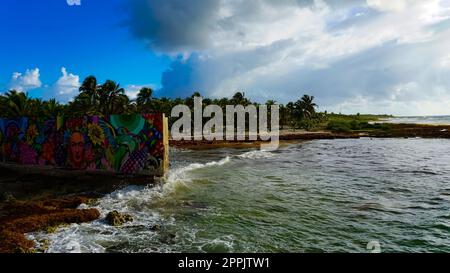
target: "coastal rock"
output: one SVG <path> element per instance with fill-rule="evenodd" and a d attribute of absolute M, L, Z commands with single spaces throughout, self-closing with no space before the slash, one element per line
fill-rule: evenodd
<path fill-rule="evenodd" d="M 17 252 L 24 253 L 31 253 L 36 251 L 34 241 L 28 239 L 24 234 L 38 231 L 51 231 L 57 227 L 65 224 L 89 222 L 100 218 L 100 212 L 96 209 L 83 209 L 83 210 L 67 207 L 77 207 L 81 201 L 85 201 L 84 198 L 70 197 L 57 199 L 51 199 L 27 201 L 14 201 L 0 207 L 0 236 L 0 253 L 13 253 Z"/>
<path fill-rule="evenodd" d="M 158 231 L 161 230 L 161 226 L 158 224 L 152 226 L 151 225 L 150 230 L 154 231 Z"/>
<path fill-rule="evenodd" d="M 11 193 L 7 192 L 3 192 L 1 193 L 0 194 L 0 202 L 3 202 L 8 203 L 14 201 L 15 201 L 15 199 L 13 195 Z"/>
<path fill-rule="evenodd" d="M 175 240 L 176 238 L 176 234 L 172 233 L 165 233 L 161 235 L 160 240 L 162 242 L 166 244 L 173 244 L 177 241 Z"/>
<path fill-rule="evenodd" d="M 133 221 L 133 217 L 130 215 L 126 214 L 122 214 L 115 210 L 113 211 L 108 213 L 105 219 L 109 225 L 116 226 L 120 226 L 127 222 L 131 222 Z"/>

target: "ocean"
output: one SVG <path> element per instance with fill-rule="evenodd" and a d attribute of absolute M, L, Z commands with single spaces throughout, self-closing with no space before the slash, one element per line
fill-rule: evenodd
<path fill-rule="evenodd" d="M 29 234 L 30 238 L 49 241 L 48 252 L 369 252 L 371 244 L 378 245 L 381 252 L 450 252 L 450 139 L 363 139 L 318 140 L 288 144 L 273 152 L 252 149 L 171 150 L 171 170 L 164 184 L 153 187 L 130 186 L 107 195 L 93 204 L 81 206 L 98 208 L 103 216 L 113 210 L 131 214 L 135 220 L 118 228 L 107 225 L 103 219 L 88 223 L 66 226 L 51 234 L 39 233 Z"/>
<path fill-rule="evenodd" d="M 406 116 L 404 117 L 395 117 L 386 119 L 381 121 L 383 123 L 396 123 L 415 124 L 420 124 L 441 125 L 450 125 L 450 116 Z"/>

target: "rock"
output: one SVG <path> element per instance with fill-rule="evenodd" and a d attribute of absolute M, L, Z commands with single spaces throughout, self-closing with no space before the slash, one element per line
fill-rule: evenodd
<path fill-rule="evenodd" d="M 150 227 L 150 230 L 154 231 L 158 231 L 161 230 L 161 226 L 159 224 L 155 224 L 157 225 L 152 225 L 154 226 Z"/>
<path fill-rule="evenodd" d="M 131 222 L 133 221 L 133 217 L 130 215 L 126 214 L 122 214 L 115 210 L 107 214 L 106 219 L 106 220 L 109 225 L 116 226 L 120 226 L 127 222 Z"/>
<path fill-rule="evenodd" d="M 96 209 L 75 209 L 86 199 L 74 197 L 63 197 L 55 199 L 46 199 L 23 201 L 11 201 L 0 206 L 0 243 L 0 253 L 6 253 L 25 252 L 27 253 L 36 252 L 35 246 L 35 242 L 27 238 L 24 234 L 39 231 L 53 231 L 59 226 L 67 224 L 89 222 L 100 218 L 100 212 Z"/>
<path fill-rule="evenodd" d="M 4 192 L 0 193 L 0 202 L 4 202 L 7 203 L 15 201 L 15 199 L 14 197 L 11 193 L 7 192 Z"/>
<path fill-rule="evenodd" d="M 175 242 L 176 234 L 170 233 L 164 233 L 166 234 L 162 234 L 160 238 L 160 241 L 166 244 L 174 244 L 176 241 Z"/>
<path fill-rule="evenodd" d="M 37 247 L 35 247 L 35 251 L 38 253 L 44 253 L 48 250 L 50 245 L 50 241 L 47 239 L 42 239 L 44 240 L 39 240 L 38 243 Z"/>

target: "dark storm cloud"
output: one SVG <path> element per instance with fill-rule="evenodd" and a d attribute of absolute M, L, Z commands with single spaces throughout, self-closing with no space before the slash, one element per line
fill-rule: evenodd
<path fill-rule="evenodd" d="M 131 0 L 129 6 L 131 15 L 127 25 L 135 36 L 145 40 L 155 49 L 162 52 L 172 52 L 176 53 L 180 51 L 203 49 L 208 45 L 209 41 L 208 34 L 214 26 L 212 24 L 220 6 L 220 0 L 210 0 L 206 1 L 202 0 Z"/>
<path fill-rule="evenodd" d="M 206 49 L 211 42 L 210 32 L 222 29 L 228 29 L 232 27 L 234 22 L 241 20 L 244 16 L 247 20 L 258 19 L 259 12 L 262 6 L 267 6 L 275 10 L 278 8 L 288 6 L 294 8 L 310 7 L 314 4 L 314 0 L 279 0 L 275 1 L 271 0 L 198 0 L 129 0 L 127 4 L 130 15 L 126 24 L 137 38 L 147 41 L 152 48 L 163 53 L 173 53 Z M 329 0 L 324 2 L 332 7 L 337 9 L 364 2 L 360 0 L 347 0 L 341 1 Z M 221 8 L 226 2 L 235 4 L 230 4 L 232 14 L 224 17 L 219 14 Z"/>
<path fill-rule="evenodd" d="M 197 91 L 209 96 L 229 96 L 237 90 L 243 90 L 254 99 L 275 99 L 282 102 L 295 99 L 304 92 L 315 95 L 323 104 L 335 109 L 346 104 L 350 110 L 371 108 L 362 104 L 372 100 L 383 102 L 385 106 L 412 103 L 419 105 L 429 96 L 443 105 L 445 100 L 450 100 L 450 82 L 443 77 L 450 69 L 450 56 L 445 51 L 450 44 L 448 33 L 449 9 L 442 8 L 439 0 L 431 0 L 426 2 L 407 0 L 396 2 L 385 0 L 324 1 L 320 0 L 209 0 L 148 0 L 144 1 L 132 0 L 130 7 L 130 18 L 127 25 L 136 37 L 147 42 L 151 49 L 162 54 L 169 54 L 174 58 L 170 68 L 162 76 L 162 88 L 156 93 L 166 96 L 187 96 Z M 430 112 L 433 107 L 427 105 L 422 112 Z M 359 101 L 360 105 L 348 106 L 350 102 Z"/>

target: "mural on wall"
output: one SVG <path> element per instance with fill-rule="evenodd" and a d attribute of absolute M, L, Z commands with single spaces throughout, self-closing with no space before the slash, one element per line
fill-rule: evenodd
<path fill-rule="evenodd" d="M 129 174 L 137 173 L 147 170 L 160 169 L 164 157 L 163 132 L 163 114 L 132 114 L 130 115 L 113 115 L 105 117 L 93 116 L 88 117 L 64 119 L 60 117 L 42 122 L 35 118 L 0 119 L 0 159 L 4 162 L 11 162 L 26 165 L 47 165 L 82 170 L 105 170 Z"/>

